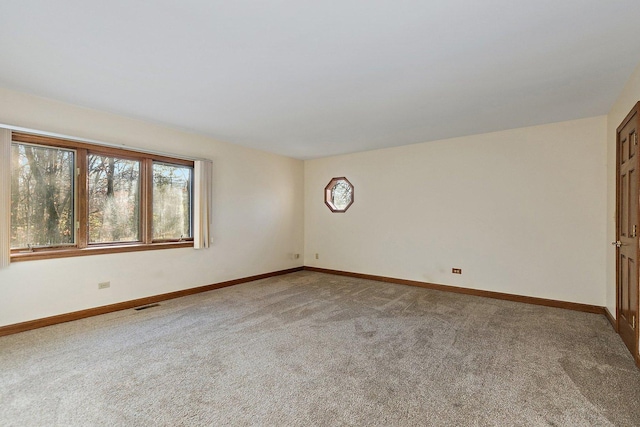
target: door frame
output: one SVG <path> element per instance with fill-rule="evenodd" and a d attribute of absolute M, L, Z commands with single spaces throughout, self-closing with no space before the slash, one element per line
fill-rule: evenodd
<path fill-rule="evenodd" d="M 635 115 L 638 122 L 636 129 L 636 138 L 640 138 L 640 105 L 639 100 L 632 108 L 616 130 L 616 206 L 615 215 L 616 241 L 620 241 L 620 232 L 621 228 L 620 219 L 620 193 L 621 189 L 620 174 L 620 163 L 621 159 L 620 144 L 620 133 L 623 129 Z M 640 323 L 640 263 L 636 263 L 636 281 L 638 301 L 636 301 L 638 310 L 635 321 L 635 351 L 631 352 L 637 366 L 640 367 L 640 328 L 638 327 Z M 615 330 L 620 335 L 620 280 L 620 261 L 619 248 L 616 246 L 616 295 Z M 640 176 L 637 177 L 639 182 L 636 208 L 638 209 L 638 217 L 640 220 Z M 638 162 L 640 162 L 640 152 L 637 152 Z M 640 170 L 640 163 L 637 169 Z M 640 254 L 640 247 L 637 252 Z"/>

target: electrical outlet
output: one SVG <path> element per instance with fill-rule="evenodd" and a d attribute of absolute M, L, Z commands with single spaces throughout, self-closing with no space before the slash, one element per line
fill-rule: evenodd
<path fill-rule="evenodd" d="M 452 268 L 452 273 L 455 274 L 462 274 L 462 269 L 458 268 Z"/>
<path fill-rule="evenodd" d="M 105 289 L 110 287 L 110 282 L 108 281 L 106 282 L 102 282 L 98 283 L 98 289 Z"/>
<path fill-rule="evenodd" d="M 298 259 L 300 258 L 300 254 L 296 253 L 295 255 L 294 253 L 294 259 Z"/>
<path fill-rule="evenodd" d="M 315 259 L 319 259 L 319 255 L 317 252 L 315 255 Z"/>

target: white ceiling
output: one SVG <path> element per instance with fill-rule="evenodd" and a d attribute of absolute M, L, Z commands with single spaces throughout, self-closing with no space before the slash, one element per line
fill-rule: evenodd
<path fill-rule="evenodd" d="M 182 128 L 231 142 L 298 158 L 312 158 L 606 114 L 640 59 L 640 0 L 425 0 L 421 1 L 329 0 L 218 1 L 204 0 L 0 0 L 0 86 L 76 104 Z"/>

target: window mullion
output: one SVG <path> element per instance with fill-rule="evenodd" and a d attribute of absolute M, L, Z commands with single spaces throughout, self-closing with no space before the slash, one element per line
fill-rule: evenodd
<path fill-rule="evenodd" d="M 142 169 L 141 173 L 142 179 L 141 183 L 142 187 L 141 213 L 140 217 L 142 234 L 141 238 L 144 244 L 149 244 L 153 242 L 152 228 L 153 216 L 153 201 L 152 197 L 153 179 L 153 160 L 149 158 L 145 158 L 142 163 Z"/>
<path fill-rule="evenodd" d="M 81 249 L 88 246 L 88 201 L 87 154 L 87 150 L 83 149 L 77 149 L 76 177 L 77 199 L 76 210 L 77 208 L 76 219 L 76 227 L 77 247 Z"/>

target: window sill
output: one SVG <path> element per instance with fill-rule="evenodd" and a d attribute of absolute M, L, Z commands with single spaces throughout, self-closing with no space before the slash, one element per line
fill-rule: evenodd
<path fill-rule="evenodd" d="M 72 257 L 94 255 L 144 251 L 193 247 L 193 241 L 188 241 L 184 242 L 167 242 L 147 244 L 133 244 L 95 247 L 91 247 L 80 249 L 76 248 L 68 249 L 57 249 L 28 252 L 16 252 L 11 254 L 11 262 L 17 262 L 35 260 L 50 259 Z"/>

